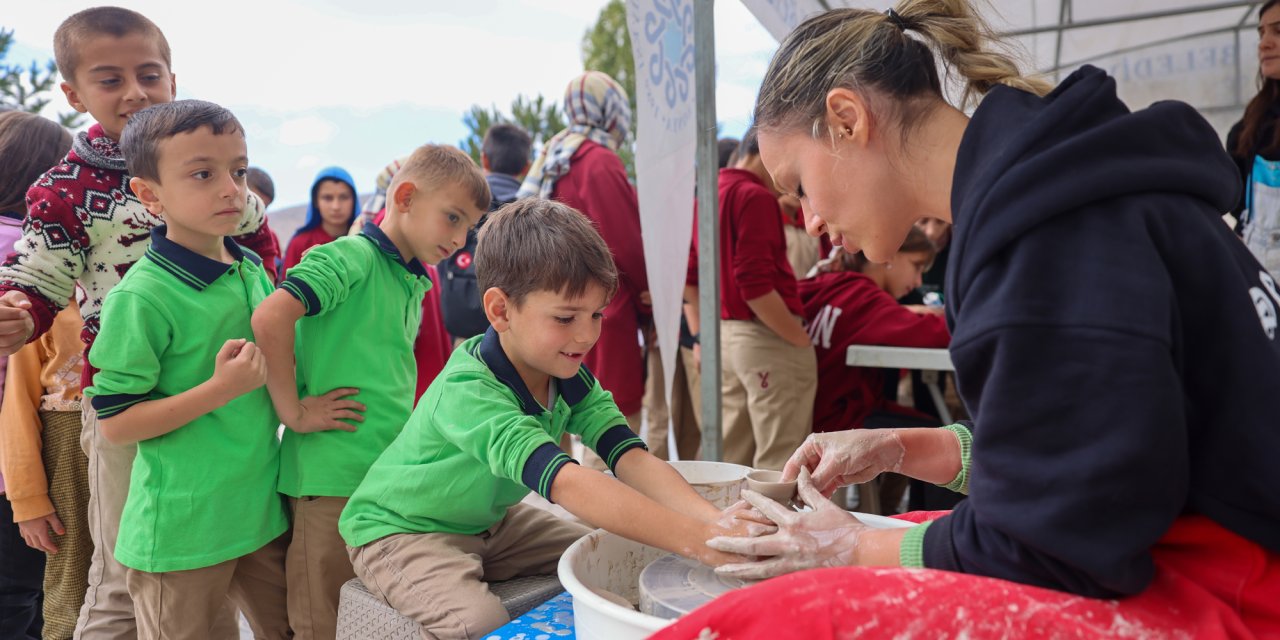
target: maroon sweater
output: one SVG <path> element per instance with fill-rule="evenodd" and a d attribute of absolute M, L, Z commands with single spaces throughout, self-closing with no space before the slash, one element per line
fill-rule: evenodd
<path fill-rule="evenodd" d="M 721 318 L 727 320 L 752 320 L 755 316 L 746 302 L 777 290 L 791 314 L 798 316 L 803 315 L 797 291 L 796 278 L 787 259 L 782 213 L 775 196 L 755 174 L 741 169 L 727 168 L 720 170 L 718 185 L 719 196 L 720 234 Z M 693 287 L 698 284 L 698 260 L 697 215 L 695 210 L 695 232 L 689 260 L 686 282 Z"/>
<path fill-rule="evenodd" d="M 865 275 L 853 271 L 820 275 L 799 282 L 799 295 L 803 301 L 806 326 L 814 344 L 818 363 L 818 387 L 815 399 L 813 431 L 818 432 L 860 428 L 868 415 L 877 410 L 895 408 L 884 395 L 884 369 L 852 367 L 845 365 L 847 348 L 852 345 L 868 345 L 931 348 L 946 348 L 950 340 L 943 316 L 917 314 L 907 309 Z"/>
<path fill-rule="evenodd" d="M 649 290 L 641 235 L 638 201 L 634 187 L 629 183 L 623 164 L 615 153 L 591 141 L 584 141 L 573 156 L 570 171 L 556 182 L 551 198 L 578 209 L 592 221 L 612 253 L 620 275 L 619 290 L 606 309 L 600 339 L 583 361 L 605 389 L 610 391 L 623 414 L 631 415 L 640 411 L 644 389 L 645 360 L 636 335 L 651 313 L 650 308 L 639 301 L 640 294 Z"/>

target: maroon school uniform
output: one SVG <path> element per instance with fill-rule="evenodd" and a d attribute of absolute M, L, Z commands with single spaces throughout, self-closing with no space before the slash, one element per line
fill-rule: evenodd
<path fill-rule="evenodd" d="M 755 316 L 746 302 L 776 290 L 792 314 L 801 317 L 802 311 L 795 276 L 787 259 L 781 212 L 775 197 L 755 174 L 742 169 L 726 168 L 720 170 L 718 184 L 720 215 L 720 232 L 721 320 L 752 320 Z M 695 210 L 695 229 L 688 266 L 686 282 L 693 287 L 698 285 L 698 261 L 697 214 Z"/>
<path fill-rule="evenodd" d="M 618 156 L 605 147 L 586 140 L 573 155 L 568 173 L 556 181 L 551 198 L 579 210 L 591 220 L 611 251 L 619 273 L 619 290 L 606 309 L 600 337 L 593 349 L 587 353 L 584 362 L 606 390 L 610 391 L 622 414 L 629 416 L 640 412 L 644 390 L 645 359 L 637 336 L 644 319 L 651 311 L 639 302 L 639 294 L 649 291 L 641 235 L 637 195 Z"/>
<path fill-rule="evenodd" d="M 813 431 L 818 432 L 860 428 L 868 415 L 877 410 L 912 413 L 884 398 L 884 369 L 857 367 L 850 367 L 845 364 L 847 348 L 851 345 L 873 345 L 926 348 L 946 348 L 950 339 L 943 317 L 919 314 L 905 308 L 867 276 L 856 272 L 822 274 L 799 282 L 799 293 L 803 303 L 807 329 L 814 343 L 818 364 L 818 387 L 814 408 Z"/>
<path fill-rule="evenodd" d="M 293 236 L 287 247 L 283 266 L 286 271 L 299 263 L 307 250 L 314 246 L 326 244 L 337 239 L 318 225 L 317 227 L 299 232 Z"/>

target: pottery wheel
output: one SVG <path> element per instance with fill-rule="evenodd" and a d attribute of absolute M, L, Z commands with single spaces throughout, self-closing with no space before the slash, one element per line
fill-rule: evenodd
<path fill-rule="evenodd" d="M 749 584 L 741 580 L 720 576 L 710 567 L 674 554 L 670 554 L 654 561 L 642 570 L 639 580 L 640 612 L 668 619 L 674 619 L 689 612 L 723 594 Z"/>

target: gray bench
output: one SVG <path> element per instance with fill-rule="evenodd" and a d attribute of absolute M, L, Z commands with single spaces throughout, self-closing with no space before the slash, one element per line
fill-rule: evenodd
<path fill-rule="evenodd" d="M 338 613 L 337 640 L 417 640 L 421 638 L 420 625 L 396 611 L 377 596 L 368 591 L 358 579 L 352 579 L 342 586 Z M 516 578 L 511 580 L 489 584 L 491 591 L 500 598 L 510 617 L 514 619 L 562 592 L 563 588 L 555 575 L 546 575 Z"/>

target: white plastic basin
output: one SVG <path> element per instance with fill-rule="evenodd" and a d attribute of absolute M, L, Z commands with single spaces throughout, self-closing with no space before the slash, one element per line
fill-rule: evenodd
<path fill-rule="evenodd" d="M 593 589 L 604 590 L 621 597 L 634 605 L 639 603 L 639 576 L 644 567 L 668 553 L 661 550 L 629 540 L 600 529 L 578 540 L 563 555 L 558 566 L 558 575 L 562 585 L 572 597 L 576 638 L 583 640 L 642 640 L 673 621 L 641 613 L 630 607 L 624 607 L 596 594 Z M 909 522 L 869 514 L 855 513 L 867 525 L 879 528 L 902 528 L 915 526 Z"/>

